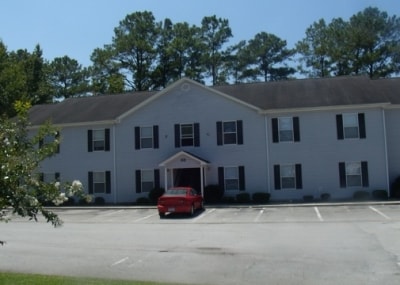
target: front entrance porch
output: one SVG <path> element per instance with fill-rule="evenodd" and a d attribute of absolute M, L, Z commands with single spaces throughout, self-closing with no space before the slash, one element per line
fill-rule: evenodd
<path fill-rule="evenodd" d="M 194 188 L 198 191 L 204 196 L 204 186 L 206 181 L 206 177 L 204 169 L 209 165 L 209 162 L 190 153 L 184 151 L 180 151 L 174 155 L 159 164 L 159 166 L 164 168 L 164 179 L 165 189 L 175 186 L 186 186 Z"/>

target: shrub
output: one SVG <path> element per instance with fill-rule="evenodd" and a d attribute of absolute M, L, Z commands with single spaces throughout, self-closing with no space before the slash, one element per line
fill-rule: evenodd
<path fill-rule="evenodd" d="M 72 197 L 68 197 L 68 200 L 62 205 L 67 206 L 73 206 L 75 203 L 75 199 Z"/>
<path fill-rule="evenodd" d="M 360 201 L 364 201 L 369 199 L 370 197 L 370 193 L 366 191 L 362 190 L 360 190 L 355 192 L 354 191 L 353 198 L 354 199 Z"/>
<path fill-rule="evenodd" d="M 253 202 L 258 203 L 265 203 L 269 202 L 270 197 L 270 193 L 261 192 L 257 192 L 253 194 L 252 197 Z"/>
<path fill-rule="evenodd" d="M 221 202 L 222 198 L 224 194 L 224 190 L 218 185 L 207 185 L 204 189 L 204 199 L 206 203 L 216 203 Z"/>
<path fill-rule="evenodd" d="M 391 184 L 391 188 L 390 195 L 392 198 L 400 198 L 400 176 L 398 177 L 397 177 L 395 181 Z"/>
<path fill-rule="evenodd" d="M 79 205 L 83 206 L 86 205 L 88 205 L 89 204 L 86 199 L 79 199 L 79 203 L 78 201 Z"/>
<path fill-rule="evenodd" d="M 149 192 L 148 197 L 149 201 L 153 204 L 157 204 L 158 198 L 164 194 L 165 193 L 165 189 L 163 188 L 158 187 L 154 188 Z"/>
<path fill-rule="evenodd" d="M 240 193 L 236 195 L 236 201 L 239 203 L 249 203 L 251 201 L 250 198 L 250 194 L 248 193 Z"/>
<path fill-rule="evenodd" d="M 314 198 L 313 195 L 304 195 L 303 198 L 304 201 L 307 202 L 313 201 Z"/>
<path fill-rule="evenodd" d="M 231 204 L 236 202 L 235 197 L 229 196 L 224 196 L 223 198 L 222 196 L 221 202 Z"/>
<path fill-rule="evenodd" d="M 386 190 L 374 190 L 372 193 L 372 197 L 377 200 L 387 200 L 388 198 L 388 194 Z"/>
<path fill-rule="evenodd" d="M 149 205 L 150 203 L 150 199 L 146 197 L 139 197 L 136 201 L 137 205 Z"/>
<path fill-rule="evenodd" d="M 326 201 L 330 199 L 331 195 L 328 193 L 322 193 L 320 197 L 322 201 Z"/>
<path fill-rule="evenodd" d="M 102 197 L 96 197 L 94 201 L 94 204 L 97 205 L 104 205 L 105 203 L 105 199 Z"/>

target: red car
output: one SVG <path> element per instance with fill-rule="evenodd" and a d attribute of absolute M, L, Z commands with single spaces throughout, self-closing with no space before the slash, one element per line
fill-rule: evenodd
<path fill-rule="evenodd" d="M 188 187 L 175 187 L 167 190 L 158 200 L 158 204 L 157 206 L 160 217 L 164 217 L 166 213 L 188 213 L 192 216 L 197 209 L 203 209 L 203 198 L 195 189 Z"/>

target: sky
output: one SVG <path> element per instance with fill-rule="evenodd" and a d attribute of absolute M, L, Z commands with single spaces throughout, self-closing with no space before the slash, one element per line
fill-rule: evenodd
<path fill-rule="evenodd" d="M 90 56 L 94 49 L 99 48 L 111 43 L 115 27 L 129 14 L 141 11 L 152 11 L 156 21 L 162 21 L 167 18 L 171 19 L 173 23 L 182 22 L 187 22 L 191 25 L 200 26 L 203 17 L 215 15 L 219 18 L 228 19 L 233 35 L 227 45 L 233 45 L 242 40 L 251 40 L 257 33 L 264 32 L 273 34 L 287 41 L 287 48 L 293 48 L 296 42 L 304 38 L 306 29 L 319 19 L 323 19 L 328 23 L 334 18 L 340 18 L 347 20 L 353 15 L 371 6 L 386 12 L 391 16 L 395 15 L 400 17 L 400 0 L 394 0 L 0 0 L 0 39 L 6 46 L 8 51 L 14 51 L 20 49 L 25 49 L 32 52 L 38 43 L 42 49 L 44 58 L 50 61 L 57 57 L 67 56 L 78 61 L 83 66 L 91 65 Z"/>

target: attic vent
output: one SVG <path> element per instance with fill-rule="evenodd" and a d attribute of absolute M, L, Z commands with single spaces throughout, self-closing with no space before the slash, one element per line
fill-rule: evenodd
<path fill-rule="evenodd" d="M 190 89 L 190 85 L 187 83 L 183 83 L 181 86 L 181 90 L 185 92 L 189 91 Z"/>

